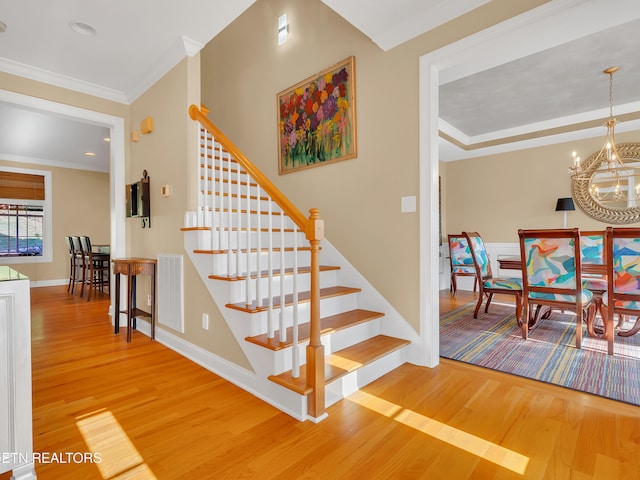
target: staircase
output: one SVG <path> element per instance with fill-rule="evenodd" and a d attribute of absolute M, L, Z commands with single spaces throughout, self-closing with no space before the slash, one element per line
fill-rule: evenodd
<path fill-rule="evenodd" d="M 200 197 L 194 225 L 184 227 L 185 249 L 253 368 L 253 372 L 230 380 L 298 419 L 321 421 L 327 407 L 407 361 L 410 350 L 418 341 L 416 333 L 404 320 L 340 254 L 323 236 L 323 224 L 316 209 L 312 209 L 308 220 L 237 149 L 207 118 L 195 105 L 190 108 L 190 117 L 200 123 L 199 144 Z"/>

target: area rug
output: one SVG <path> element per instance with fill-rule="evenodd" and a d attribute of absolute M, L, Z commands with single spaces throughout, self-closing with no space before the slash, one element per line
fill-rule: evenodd
<path fill-rule="evenodd" d="M 523 340 L 515 318 L 514 305 L 491 303 L 489 314 L 484 312 L 484 304 L 477 319 L 473 319 L 474 302 L 442 316 L 440 320 L 440 356 L 581 391 L 640 406 L 640 333 L 631 337 L 615 337 L 615 356 L 606 355 L 607 347 L 605 339 L 590 338 L 584 328 L 582 349 L 575 348 L 575 317 L 571 314 L 554 311 L 549 319 L 543 320 L 538 327 L 531 332 L 528 340 Z"/>

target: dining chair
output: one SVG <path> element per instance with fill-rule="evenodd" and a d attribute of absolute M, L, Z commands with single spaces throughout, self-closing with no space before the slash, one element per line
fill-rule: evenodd
<path fill-rule="evenodd" d="M 521 324 L 523 339 L 528 339 L 530 327 L 538 326 L 540 321 L 540 307 L 547 306 L 553 309 L 568 310 L 576 313 L 576 346 L 579 350 L 582 346 L 583 320 L 591 320 L 596 311 L 592 292 L 584 288 L 581 279 L 581 258 L 579 229 L 526 230 L 518 230 L 522 265 L 523 285 L 523 320 Z M 536 305 L 535 312 L 532 305 Z"/>
<path fill-rule="evenodd" d="M 454 297 L 457 290 L 457 284 L 456 277 L 461 276 L 469 276 L 474 277 L 474 284 L 473 291 L 476 292 L 478 282 L 472 256 L 467 239 L 461 234 L 449 234 L 448 238 L 451 279 L 450 291 Z"/>
<path fill-rule="evenodd" d="M 606 253 L 612 261 L 607 263 L 607 273 L 608 283 L 607 290 L 603 296 L 603 306 L 606 312 L 606 325 L 605 334 L 608 342 L 609 354 L 613 354 L 614 342 L 614 315 L 623 316 L 627 315 L 636 317 L 635 324 L 630 329 L 617 331 L 619 336 L 626 337 L 636 334 L 640 329 L 640 228 L 622 228 L 606 227 Z"/>
<path fill-rule="evenodd" d="M 472 256 L 479 288 L 479 297 L 475 308 L 473 317 L 477 318 L 481 306 L 486 296 L 485 314 L 487 313 L 494 294 L 504 294 L 513 295 L 515 300 L 516 319 L 519 325 L 521 320 L 522 288 L 522 284 L 520 278 L 493 277 L 491 267 L 485 245 L 480 235 L 476 232 L 463 232 L 463 235 L 467 240 Z"/>
<path fill-rule="evenodd" d="M 92 293 L 96 288 L 103 292 L 105 286 L 110 287 L 110 258 L 109 254 L 97 253 L 93 251 L 89 236 L 81 236 L 80 239 L 84 260 L 84 284 L 87 289 L 87 301 L 91 300 Z"/>
<path fill-rule="evenodd" d="M 596 310 L 600 315 L 603 320 L 603 327 L 595 326 L 592 322 L 588 324 L 588 331 L 590 336 L 596 336 L 603 333 L 606 323 L 604 320 L 606 316 L 602 306 L 602 297 L 607 289 L 606 262 L 605 251 L 605 230 L 598 230 L 588 231 L 580 230 L 581 271 L 582 287 L 592 292 Z"/>

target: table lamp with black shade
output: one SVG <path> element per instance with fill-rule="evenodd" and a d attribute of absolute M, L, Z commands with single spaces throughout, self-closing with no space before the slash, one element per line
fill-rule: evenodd
<path fill-rule="evenodd" d="M 564 224 L 563 228 L 567 228 L 566 215 L 566 211 L 575 211 L 575 206 L 573 200 L 570 196 L 569 198 L 558 198 L 555 211 L 562 211 L 564 215 Z"/>

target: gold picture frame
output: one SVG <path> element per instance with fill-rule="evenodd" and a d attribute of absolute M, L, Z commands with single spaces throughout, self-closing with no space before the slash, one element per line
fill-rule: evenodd
<path fill-rule="evenodd" d="M 278 150 L 278 170 L 280 175 L 357 157 L 356 105 L 355 86 L 355 57 L 351 56 L 277 94 Z"/>

